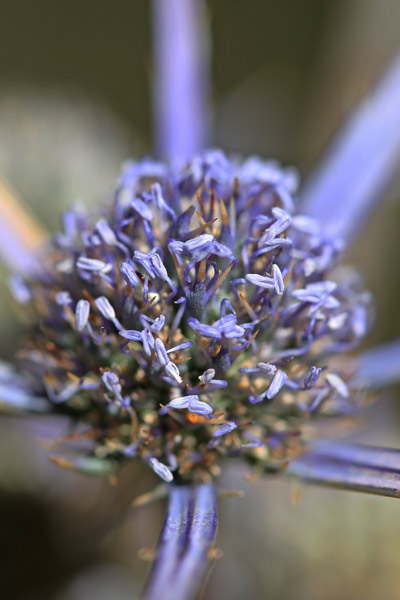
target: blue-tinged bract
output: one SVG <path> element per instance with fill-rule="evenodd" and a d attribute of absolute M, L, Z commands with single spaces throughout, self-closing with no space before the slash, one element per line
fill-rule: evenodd
<path fill-rule="evenodd" d="M 64 231 L 55 237 L 38 276 L 24 283 L 23 305 L 34 314 L 34 329 L 22 353 L 23 369 L 32 375 L 55 411 L 72 415 L 93 443 L 89 456 L 121 463 L 140 456 L 163 480 L 206 479 L 218 474 L 220 456 L 243 456 L 267 470 L 299 453 L 320 417 L 354 414 L 363 396 L 352 388 L 345 351 L 353 351 L 369 327 L 369 294 L 360 289 L 359 277 L 336 267 L 342 251 L 341 240 L 326 234 L 319 223 L 297 212 L 295 171 L 253 157 L 243 162 L 229 160 L 219 149 L 197 155 L 181 171 L 147 158 L 124 167 L 110 205 L 96 208 L 94 219 L 81 211 L 69 212 L 64 219 Z"/>

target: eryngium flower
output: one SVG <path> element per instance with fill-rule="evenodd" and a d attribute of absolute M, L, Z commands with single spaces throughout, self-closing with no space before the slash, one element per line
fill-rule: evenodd
<path fill-rule="evenodd" d="M 176 479 L 206 479 L 219 474 L 218 458 L 227 455 L 242 455 L 267 470 L 301 452 L 318 418 L 353 413 L 364 396 L 352 388 L 345 351 L 353 350 L 367 331 L 369 318 L 369 294 L 360 289 L 359 278 L 336 266 L 342 250 L 341 240 L 326 234 L 319 223 L 296 212 L 296 172 L 252 157 L 242 162 L 228 159 L 220 150 L 213 150 L 199 154 L 181 170 L 147 159 L 124 166 L 112 203 L 98 210 L 93 219 L 77 209 L 64 216 L 64 231 L 55 237 L 39 273 L 30 281 L 14 281 L 14 292 L 33 314 L 36 323 L 21 355 L 25 371 L 36 379 L 36 386 L 55 411 L 71 414 L 79 424 L 87 424 L 82 436 L 93 441 L 86 460 L 97 458 L 121 463 L 139 456 L 165 481 Z"/>

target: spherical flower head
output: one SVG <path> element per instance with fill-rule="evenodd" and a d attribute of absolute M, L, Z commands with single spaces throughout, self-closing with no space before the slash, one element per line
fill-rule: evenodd
<path fill-rule="evenodd" d="M 341 240 L 326 234 L 319 222 L 297 213 L 296 174 L 292 169 L 283 169 L 276 163 L 250 158 L 242 162 L 228 159 L 220 150 L 211 150 L 197 155 L 182 170 L 148 159 L 125 165 L 110 204 L 97 210 L 93 218 L 76 209 L 64 217 L 64 231 L 55 237 L 40 272 L 32 281 L 18 283 L 20 301 L 33 313 L 36 324 L 23 352 L 23 366 L 35 379 L 55 411 L 72 415 L 77 423 L 86 423 L 83 436 L 93 441 L 89 456 L 121 463 L 139 456 L 164 480 L 205 479 L 218 475 L 220 456 L 243 456 L 267 470 L 299 453 L 318 420 L 354 412 L 363 396 L 349 384 L 348 361 L 342 353 L 354 350 L 368 329 L 369 294 L 360 289 L 359 279 L 336 267 L 342 250 Z"/>

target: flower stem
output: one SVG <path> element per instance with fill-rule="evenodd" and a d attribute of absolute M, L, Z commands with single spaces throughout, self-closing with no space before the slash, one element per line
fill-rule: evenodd
<path fill-rule="evenodd" d="M 179 486 L 171 485 L 169 489 L 169 503 L 157 547 L 157 556 L 153 565 L 146 588 L 143 595 L 143 600 L 188 600 L 195 598 L 201 586 L 210 564 L 209 551 L 214 542 L 217 529 L 217 521 L 216 498 L 214 487 L 208 484 L 203 484 L 196 486 Z"/>
<path fill-rule="evenodd" d="M 160 157 L 178 163 L 183 162 L 207 144 L 209 80 L 208 73 L 208 37 L 206 25 L 206 10 L 203 0 L 153 0 L 153 47 L 155 67 L 155 73 L 153 89 L 154 124 L 156 142 L 156 150 Z"/>

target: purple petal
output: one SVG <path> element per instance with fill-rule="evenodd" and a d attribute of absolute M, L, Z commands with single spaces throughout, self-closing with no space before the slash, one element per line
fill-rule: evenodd
<path fill-rule="evenodd" d="M 178 367 L 173 363 L 172 362 L 168 362 L 165 366 L 165 372 L 169 378 L 176 382 L 177 383 L 182 383 L 182 378 L 179 371 Z"/>
<path fill-rule="evenodd" d="M 160 414 L 165 414 L 170 408 L 179 410 L 188 408 L 190 400 L 193 399 L 198 399 L 198 396 L 194 395 L 190 395 L 192 396 L 177 397 L 172 400 L 159 411 Z"/>
<path fill-rule="evenodd" d="M 272 267 L 272 273 L 275 286 L 275 290 L 278 295 L 282 295 L 284 291 L 284 283 L 281 271 L 278 266 L 278 265 L 274 264 Z"/>
<path fill-rule="evenodd" d="M 72 303 L 72 299 L 70 293 L 67 291 L 61 291 L 56 294 L 55 299 L 56 303 L 60 306 L 66 306 Z M 20 303 L 24 303 L 23 301 L 19 300 Z"/>
<path fill-rule="evenodd" d="M 201 324 L 197 319 L 193 318 L 189 318 L 187 321 L 188 325 L 199 335 L 203 337 L 215 339 L 221 339 L 221 333 L 217 327 Z"/>
<path fill-rule="evenodd" d="M 329 384 L 335 391 L 338 394 L 343 398 L 349 398 L 349 391 L 347 386 L 343 380 L 337 375 L 333 373 L 329 373 L 326 375 L 326 379 Z"/>
<path fill-rule="evenodd" d="M 121 275 L 123 276 L 127 284 L 132 287 L 140 281 L 132 265 L 131 265 L 127 262 L 123 262 L 120 268 Z"/>
<path fill-rule="evenodd" d="M 101 260 L 89 258 L 84 256 L 82 256 L 77 259 L 76 264 L 78 268 L 83 270 L 96 272 L 101 273 L 99 272 L 105 273 L 111 270 L 111 266 Z"/>
<path fill-rule="evenodd" d="M 157 475 L 162 479 L 168 483 L 170 483 L 173 479 L 173 475 L 169 468 L 164 464 L 159 461 L 155 458 L 153 457 L 148 460 L 150 466 Z"/>
<path fill-rule="evenodd" d="M 142 200 L 139 198 L 133 198 L 135 199 L 131 200 L 131 204 L 135 211 L 144 219 L 148 221 L 150 221 L 153 219 L 153 215 L 150 207 L 148 207 L 146 203 Z"/>
<path fill-rule="evenodd" d="M 170 360 L 166 351 L 164 344 L 161 339 L 157 338 L 155 344 L 157 356 L 159 361 L 162 366 L 165 366 Z"/>
<path fill-rule="evenodd" d="M 192 345 L 193 345 L 191 341 L 186 341 L 188 342 L 184 342 L 178 345 L 168 349 L 167 352 L 168 354 L 174 352 L 192 347 Z"/>
<path fill-rule="evenodd" d="M 109 371 L 107 371 L 102 375 L 102 379 L 103 383 L 107 389 L 109 391 L 113 393 L 119 393 L 121 390 L 121 386 L 119 382 L 119 378 L 113 373 Z"/>
<path fill-rule="evenodd" d="M 213 410 L 211 406 L 205 402 L 199 400 L 197 396 L 192 396 L 190 402 L 189 400 L 188 410 L 191 412 L 199 414 L 208 416 L 212 414 Z"/>
<path fill-rule="evenodd" d="M 95 303 L 99 311 L 105 319 L 114 320 L 116 315 L 115 316 L 115 311 L 113 307 L 109 301 L 105 296 L 101 296 L 95 299 Z"/>
<path fill-rule="evenodd" d="M 264 276 L 257 274 L 247 274 L 246 276 L 246 280 L 250 283 L 258 287 L 262 287 L 262 288 L 270 290 L 274 289 L 275 284 L 274 280 L 270 277 Z"/>
<path fill-rule="evenodd" d="M 266 395 L 269 400 L 275 397 L 284 385 L 288 377 L 287 377 L 286 373 L 278 369 L 276 372 Z"/>
<path fill-rule="evenodd" d="M 99 220 L 96 224 L 95 229 L 102 239 L 104 243 L 110 245 L 114 245 L 118 244 L 118 241 L 113 230 L 112 230 L 105 218 Z"/>
<path fill-rule="evenodd" d="M 312 366 L 304 379 L 304 385 L 305 389 L 309 389 L 313 388 L 316 384 L 317 382 L 322 369 L 314 366 Z"/>
<path fill-rule="evenodd" d="M 153 202 L 159 211 L 163 211 L 170 215 L 174 221 L 176 219 L 176 215 L 174 210 L 170 208 L 170 207 L 164 199 L 161 187 L 159 183 L 156 183 L 151 186 L 150 190 Z"/>
<path fill-rule="evenodd" d="M 267 363 L 259 362 L 257 366 L 262 372 L 269 376 L 274 376 L 277 370 L 276 366 L 269 363 Z"/>
<path fill-rule="evenodd" d="M 90 310 L 90 303 L 86 300 L 80 299 L 77 304 L 75 311 L 75 325 L 78 332 L 82 331 L 85 327 L 88 321 L 89 314 Z"/>
<path fill-rule="evenodd" d="M 121 336 L 129 340 L 136 341 L 141 341 L 142 339 L 142 332 L 141 332 L 137 330 L 120 330 L 119 333 Z"/>
<path fill-rule="evenodd" d="M 237 424 L 231 421 L 230 421 L 220 426 L 212 432 L 212 436 L 214 437 L 218 437 L 226 434 L 231 432 L 232 431 L 237 428 Z"/>

